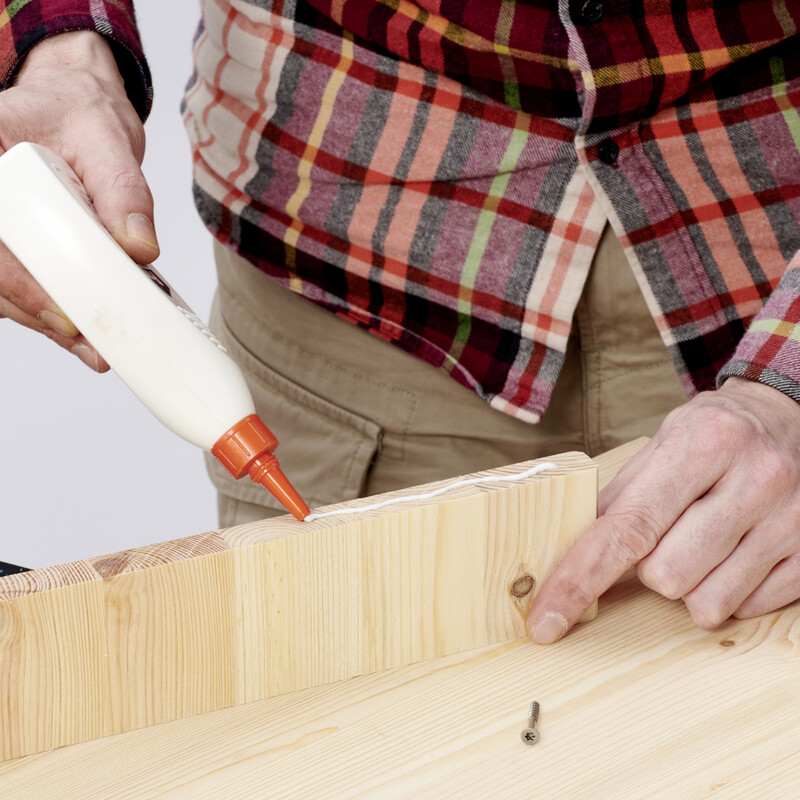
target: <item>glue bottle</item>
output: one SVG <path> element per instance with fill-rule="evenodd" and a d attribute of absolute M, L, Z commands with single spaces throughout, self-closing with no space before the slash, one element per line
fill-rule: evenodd
<path fill-rule="evenodd" d="M 42 146 L 20 142 L 0 158 L 0 238 L 80 330 L 83 335 L 144 404 L 168 428 L 191 443 L 210 451 L 237 480 L 248 473 L 253 481 L 263 484 L 298 520 L 303 520 L 310 510 L 282 472 L 273 452 L 279 442 L 259 417 L 241 371 L 200 318 L 183 301 L 152 265 L 140 266 L 130 258 L 102 225 L 78 176 L 62 158 Z"/>

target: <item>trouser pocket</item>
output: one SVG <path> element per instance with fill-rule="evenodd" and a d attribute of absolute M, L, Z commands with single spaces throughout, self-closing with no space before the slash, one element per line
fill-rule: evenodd
<path fill-rule="evenodd" d="M 380 447 L 382 428 L 373 421 L 334 404 L 286 378 L 266 362 L 267 357 L 275 366 L 281 363 L 281 342 L 274 342 L 265 330 L 263 347 L 257 342 L 248 347 L 238 340 L 223 317 L 218 290 L 212 309 L 210 327 L 242 370 L 252 393 L 257 412 L 281 442 L 276 452 L 284 472 L 309 506 L 314 507 L 352 499 L 361 495 L 372 463 Z M 262 487 L 245 478 L 237 481 L 210 455 L 206 461 L 212 482 L 220 493 L 234 499 L 281 511 L 283 507 Z"/>

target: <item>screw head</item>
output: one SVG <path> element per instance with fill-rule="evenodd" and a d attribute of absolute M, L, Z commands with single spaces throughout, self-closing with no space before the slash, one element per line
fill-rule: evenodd
<path fill-rule="evenodd" d="M 521 731 L 520 737 L 522 741 L 527 745 L 533 745 L 537 743 L 539 739 L 539 732 L 534 728 L 526 728 Z"/>

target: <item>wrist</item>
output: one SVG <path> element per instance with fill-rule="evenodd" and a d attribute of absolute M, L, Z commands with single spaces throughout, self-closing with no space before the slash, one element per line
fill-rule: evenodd
<path fill-rule="evenodd" d="M 718 391 L 725 395 L 751 398 L 762 403 L 774 403 L 776 407 L 782 407 L 792 414 L 800 414 L 800 405 L 788 395 L 773 386 L 750 379 L 737 376 L 728 377 Z"/>
<path fill-rule="evenodd" d="M 63 72 L 75 69 L 82 69 L 90 72 L 100 79 L 124 85 L 111 48 L 108 42 L 102 35 L 90 30 L 81 30 L 59 33 L 41 40 L 29 51 L 17 72 L 14 84 L 18 86 L 54 71 Z"/>

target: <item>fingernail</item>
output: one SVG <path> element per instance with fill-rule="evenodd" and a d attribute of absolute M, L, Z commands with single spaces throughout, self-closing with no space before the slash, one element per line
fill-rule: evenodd
<path fill-rule="evenodd" d="M 99 372 L 99 361 L 97 353 L 93 349 L 88 346 L 83 344 L 75 345 L 70 351 L 79 358 L 83 363 L 94 371 Z"/>
<path fill-rule="evenodd" d="M 37 316 L 40 322 L 60 334 L 70 337 L 77 335 L 78 330 L 72 322 L 67 317 L 50 310 L 42 310 Z"/>
<path fill-rule="evenodd" d="M 126 233 L 128 237 L 144 243 L 153 248 L 158 249 L 158 244 L 154 228 L 150 220 L 144 215 L 140 213 L 129 214 L 125 221 Z"/>
<path fill-rule="evenodd" d="M 532 637 L 538 644 L 551 644 L 562 638 L 567 631 L 568 627 L 567 619 L 561 614 L 557 612 L 547 612 L 534 625 L 531 632 Z"/>

